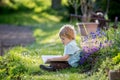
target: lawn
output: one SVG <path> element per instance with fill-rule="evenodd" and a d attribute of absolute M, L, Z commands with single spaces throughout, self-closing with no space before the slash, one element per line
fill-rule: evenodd
<path fill-rule="evenodd" d="M 17 46 L 8 51 L 4 56 L 0 57 L 0 76 L 2 80 L 108 80 L 108 76 L 106 70 L 106 68 L 113 69 L 113 70 L 120 69 L 120 45 L 120 40 L 119 42 L 120 36 L 118 36 L 118 35 L 120 31 L 120 28 L 117 29 L 116 32 L 111 28 L 105 33 L 109 34 L 106 36 L 109 37 L 110 40 L 116 41 L 113 46 L 102 50 L 98 52 L 100 56 L 99 57 L 98 61 L 95 64 L 93 68 L 91 73 L 81 73 L 81 69 L 82 71 L 84 66 L 81 66 L 77 68 L 72 68 L 55 72 L 50 72 L 44 71 L 39 68 L 39 65 L 43 63 L 41 59 L 41 55 L 50 54 L 63 54 L 63 50 L 64 46 L 62 45 L 60 40 L 58 36 L 59 30 L 64 24 L 70 24 L 70 22 L 68 21 L 64 21 L 66 22 L 61 21 L 64 17 L 56 14 L 59 14 L 55 11 L 50 9 L 52 11 L 48 13 L 49 9 L 47 12 L 46 8 L 44 12 L 44 10 L 36 13 L 37 12 L 20 12 L 9 14 L 4 14 L 0 15 L 0 24 L 18 25 L 22 25 L 28 27 L 30 27 L 33 32 L 33 34 L 35 38 L 35 42 L 26 46 L 27 47 Z M 80 36 L 78 32 L 76 39 L 79 46 L 80 40 Z M 77 26 L 75 25 L 76 30 L 77 30 Z"/>

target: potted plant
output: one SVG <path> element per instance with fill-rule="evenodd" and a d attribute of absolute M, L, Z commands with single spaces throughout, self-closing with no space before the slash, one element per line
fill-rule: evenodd
<path fill-rule="evenodd" d="M 69 2 L 73 7 L 75 11 L 74 10 L 75 14 L 70 16 L 72 17 L 79 18 L 83 21 L 78 23 L 77 22 L 77 26 L 78 26 L 80 30 L 81 36 L 85 36 L 89 34 L 91 32 L 95 32 L 97 29 L 98 23 L 92 22 L 90 22 L 91 18 L 91 16 L 93 13 L 93 8 L 95 1 L 93 0 L 69 0 Z M 80 5 L 81 9 L 82 16 L 78 15 L 78 12 L 77 11 Z"/>

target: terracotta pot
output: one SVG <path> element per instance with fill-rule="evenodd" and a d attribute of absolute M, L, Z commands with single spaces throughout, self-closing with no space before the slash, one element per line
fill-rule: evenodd
<path fill-rule="evenodd" d="M 78 28 L 80 32 L 81 36 L 86 36 L 90 34 L 92 32 L 96 32 L 98 25 L 98 23 L 89 22 L 87 23 L 77 23 Z"/>

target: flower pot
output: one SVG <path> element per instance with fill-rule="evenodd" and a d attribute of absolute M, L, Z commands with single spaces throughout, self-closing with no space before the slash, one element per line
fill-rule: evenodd
<path fill-rule="evenodd" d="M 92 32 L 94 32 L 95 33 L 97 29 L 98 25 L 98 23 L 89 22 L 87 23 L 77 23 L 78 28 L 80 32 L 81 36 L 86 36 L 90 34 Z"/>

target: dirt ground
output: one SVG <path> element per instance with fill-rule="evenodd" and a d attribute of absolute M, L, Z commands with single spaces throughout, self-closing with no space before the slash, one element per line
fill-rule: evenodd
<path fill-rule="evenodd" d="M 3 55 L 4 51 L 2 50 L 4 49 L 16 46 L 17 45 L 25 46 L 26 45 L 31 43 L 35 41 L 34 37 L 33 36 L 32 30 L 29 28 L 24 26 L 20 26 L 8 25 L 0 25 L 0 55 Z"/>

